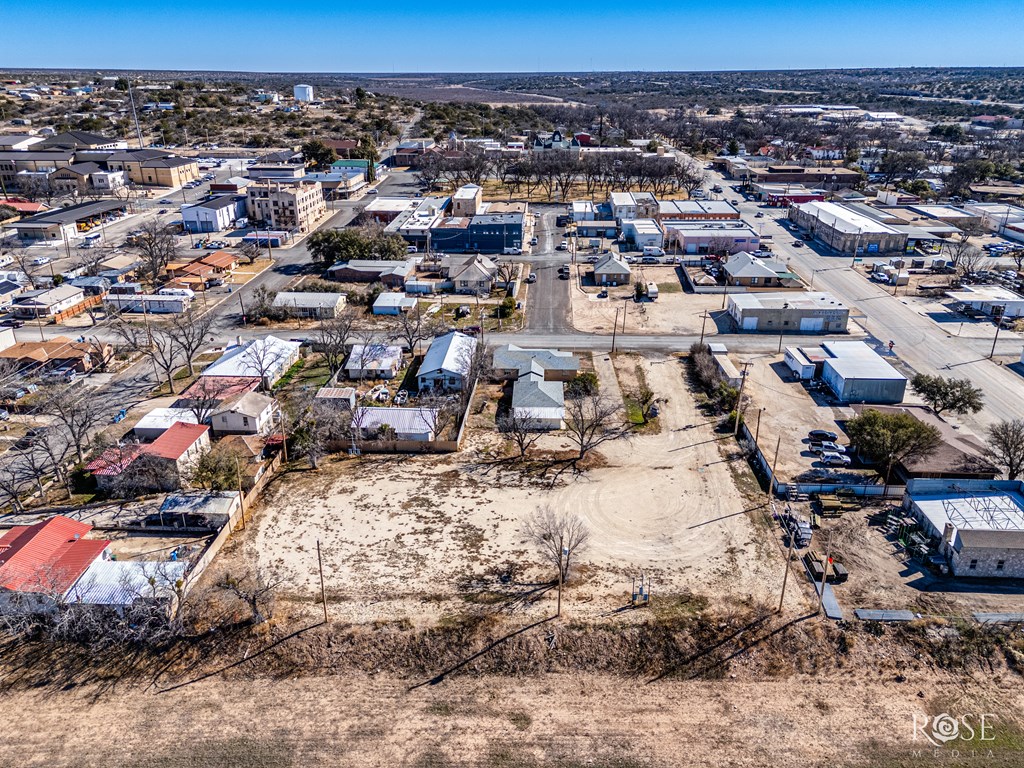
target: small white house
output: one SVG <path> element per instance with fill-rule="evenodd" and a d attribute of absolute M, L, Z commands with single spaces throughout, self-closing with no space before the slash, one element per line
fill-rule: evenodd
<path fill-rule="evenodd" d="M 272 387 L 299 358 L 301 343 L 289 341 L 272 336 L 254 339 L 244 344 L 237 344 L 227 349 L 220 358 L 203 371 L 203 376 L 262 377 L 264 389 Z"/>
<path fill-rule="evenodd" d="M 416 299 L 400 292 L 382 292 L 374 302 L 372 310 L 373 314 L 378 315 L 398 315 L 404 312 L 410 311 L 416 307 Z"/>
<path fill-rule="evenodd" d="M 330 292 L 279 292 L 274 299 L 273 306 L 285 310 L 294 316 L 318 319 L 334 319 L 340 314 L 346 305 L 347 295 L 342 293 Z"/>
<path fill-rule="evenodd" d="M 193 412 L 187 408 L 166 407 L 168 408 L 156 408 L 150 411 L 142 417 L 133 429 L 134 436 L 143 442 L 150 442 L 157 439 L 174 424 L 180 422 L 190 424 L 197 424 L 198 420 Z"/>
<path fill-rule="evenodd" d="M 478 340 L 455 330 L 432 340 L 417 375 L 417 386 L 420 391 L 438 390 L 447 391 L 461 391 L 465 385 Z"/>
<path fill-rule="evenodd" d="M 266 434 L 272 426 L 274 411 L 274 400 L 267 396 L 256 392 L 250 392 L 237 399 L 223 405 L 211 414 L 211 427 L 216 434 L 250 434 L 259 435 Z"/>
<path fill-rule="evenodd" d="M 344 369 L 347 377 L 352 380 L 375 379 L 392 379 L 397 375 L 402 363 L 402 348 L 398 346 L 379 344 L 354 344 L 351 350 Z"/>

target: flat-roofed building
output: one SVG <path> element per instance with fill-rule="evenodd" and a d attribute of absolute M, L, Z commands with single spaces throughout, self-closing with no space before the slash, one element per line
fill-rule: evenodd
<path fill-rule="evenodd" d="M 728 294 L 728 312 L 740 330 L 754 332 L 793 333 L 846 333 L 849 317 L 849 308 L 829 292 L 807 292 L 803 293 L 760 293 Z"/>
<path fill-rule="evenodd" d="M 250 218 L 266 224 L 272 229 L 304 233 L 312 230 L 316 222 L 326 214 L 327 210 L 320 182 L 286 182 L 265 180 L 253 183 L 246 188 L 247 210 Z"/>
<path fill-rule="evenodd" d="M 809 202 L 791 206 L 789 219 L 834 250 L 845 254 L 864 253 L 889 253 L 904 252 L 907 242 L 908 234 L 856 211 L 847 206 L 826 202 Z"/>

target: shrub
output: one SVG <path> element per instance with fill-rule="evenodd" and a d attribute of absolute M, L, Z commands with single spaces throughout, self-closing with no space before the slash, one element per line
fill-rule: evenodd
<path fill-rule="evenodd" d="M 567 383 L 565 389 L 566 396 L 574 399 L 593 395 L 597 394 L 599 387 L 598 379 L 595 373 L 587 371 L 579 374 Z"/>

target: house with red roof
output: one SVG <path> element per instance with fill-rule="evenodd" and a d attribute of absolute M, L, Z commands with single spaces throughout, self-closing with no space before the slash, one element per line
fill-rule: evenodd
<path fill-rule="evenodd" d="M 109 558 L 109 540 L 85 538 L 93 526 L 62 516 L 55 516 L 39 523 L 12 527 L 0 539 L 0 604 L 9 605 L 13 594 L 34 596 L 39 599 L 62 600 L 95 561 Z"/>
<path fill-rule="evenodd" d="M 176 421 L 153 442 L 145 445 L 133 444 L 112 447 L 87 465 L 100 490 L 114 490 L 121 484 L 125 474 L 131 472 L 133 481 L 138 487 L 166 491 L 181 489 L 185 477 L 202 455 L 210 449 L 209 426 Z"/>

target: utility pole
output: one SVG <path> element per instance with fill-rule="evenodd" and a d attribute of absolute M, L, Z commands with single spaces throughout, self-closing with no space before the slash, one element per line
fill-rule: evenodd
<path fill-rule="evenodd" d="M 779 605 L 776 613 L 782 613 L 791 561 L 796 537 L 791 528 L 789 538 L 789 545 L 786 557 L 784 577 Z"/>
<path fill-rule="evenodd" d="M 707 310 L 705 309 L 702 316 L 702 326 L 699 344 L 699 346 L 703 346 L 705 334 L 705 330 L 706 322 L 709 316 Z"/>
<path fill-rule="evenodd" d="M 992 359 L 994 355 L 996 348 L 996 344 L 998 340 L 1001 324 L 1002 318 L 1006 308 L 1003 306 L 1002 312 L 996 322 L 996 327 L 995 334 L 991 350 L 988 359 Z"/>
<path fill-rule="evenodd" d="M 781 354 L 782 350 L 783 341 L 785 325 L 780 325 L 779 343 L 778 345 L 777 354 Z M 788 310 L 789 306 L 787 302 L 783 304 L 783 311 Z"/>
<path fill-rule="evenodd" d="M 614 322 L 613 327 L 613 336 L 612 341 L 611 352 L 613 355 L 615 351 L 616 341 L 616 336 L 618 329 L 619 310 L 620 309 L 616 308 L 616 313 Z"/>
<path fill-rule="evenodd" d="M 235 457 L 236 479 L 238 488 L 240 504 L 241 514 L 242 530 L 245 530 L 246 525 L 245 520 L 245 499 L 242 484 L 238 456 Z"/>
<path fill-rule="evenodd" d="M 319 575 L 324 619 L 324 625 L 328 624 L 328 617 L 326 596 L 321 553 L 320 540 L 317 538 L 317 551 Z"/>
<path fill-rule="evenodd" d="M 766 497 L 771 498 L 772 486 L 774 481 L 777 462 L 781 444 L 781 434 L 778 438 L 768 481 L 766 493 Z"/>
<path fill-rule="evenodd" d="M 828 573 L 832 540 L 832 532 L 830 531 L 827 543 L 824 562 L 823 563 L 823 573 L 821 579 L 819 598 L 818 613 L 821 613 L 823 606 L 823 601 L 824 589 Z"/>
<path fill-rule="evenodd" d="M 740 410 L 741 412 L 742 397 L 746 378 L 748 374 L 747 370 L 751 364 L 748 362 L 743 364 L 743 369 L 741 372 L 741 382 L 736 402 L 735 411 L 734 428 L 733 437 L 737 437 L 741 415 Z"/>

